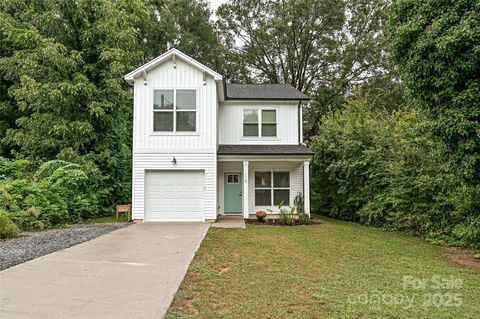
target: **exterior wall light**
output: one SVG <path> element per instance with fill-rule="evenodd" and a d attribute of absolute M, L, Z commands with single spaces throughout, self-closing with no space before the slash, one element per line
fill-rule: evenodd
<path fill-rule="evenodd" d="M 172 162 L 173 165 L 176 165 L 177 164 L 177 160 L 176 160 L 175 156 L 174 156 L 171 162 Z"/>

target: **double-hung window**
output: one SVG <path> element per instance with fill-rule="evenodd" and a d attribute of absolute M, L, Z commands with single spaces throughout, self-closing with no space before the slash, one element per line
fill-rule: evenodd
<path fill-rule="evenodd" d="M 154 100 L 153 111 L 154 113 L 153 132 L 196 132 L 196 113 L 197 107 L 196 94 L 196 90 L 178 89 L 172 89 L 170 90 L 154 90 Z"/>
<path fill-rule="evenodd" d="M 290 205 L 290 175 L 288 171 L 259 171 L 255 173 L 255 206 L 269 206 Z"/>
<path fill-rule="evenodd" d="M 256 109 L 252 110 L 244 110 L 243 127 L 243 137 L 276 137 L 277 133 L 276 110 L 261 109 L 259 110 Z"/>

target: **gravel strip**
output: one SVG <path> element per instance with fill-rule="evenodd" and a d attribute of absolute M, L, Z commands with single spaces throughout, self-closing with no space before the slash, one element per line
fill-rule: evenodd
<path fill-rule="evenodd" d="M 91 224 L 75 225 L 62 229 L 56 229 L 34 232 L 29 232 L 23 233 L 21 237 L 0 241 L 0 271 L 16 265 L 65 248 L 90 240 L 107 233 L 131 225 L 128 223 L 103 223 L 101 224 Z"/>

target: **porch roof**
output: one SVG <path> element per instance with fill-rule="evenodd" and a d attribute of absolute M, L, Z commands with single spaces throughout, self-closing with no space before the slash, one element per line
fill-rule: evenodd
<path fill-rule="evenodd" d="M 308 148 L 304 144 L 289 145 L 242 145 L 238 144 L 234 145 L 220 144 L 218 148 L 217 154 L 220 155 L 311 155 L 315 154 Z"/>

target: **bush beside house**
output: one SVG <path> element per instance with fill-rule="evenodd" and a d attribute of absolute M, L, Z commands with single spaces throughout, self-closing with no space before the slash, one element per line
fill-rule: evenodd
<path fill-rule="evenodd" d="M 89 171 L 88 166 L 57 160 L 47 162 L 37 167 L 27 160 L 10 160 L 0 157 L 0 237 L 10 237 L 18 235 L 19 231 L 39 230 L 61 224 L 76 222 L 93 217 L 99 211 L 98 200 L 95 190 L 95 171 Z"/>
<path fill-rule="evenodd" d="M 418 110 L 401 111 L 391 114 L 371 110 L 368 106 L 353 101 L 345 109 L 325 118 L 319 135 L 312 140 L 311 147 L 315 152 L 315 161 L 313 167 L 312 192 L 313 209 L 324 212 L 333 217 L 401 231 L 405 231 L 426 237 L 432 240 L 464 245 L 480 249 L 480 219 L 476 213 L 468 211 L 471 193 L 468 187 L 459 178 L 455 168 L 444 155 L 444 144 L 428 129 L 433 122 Z"/>

